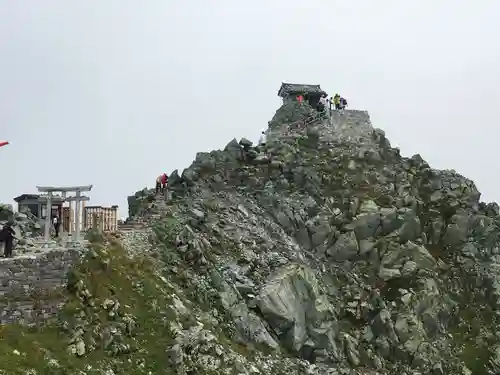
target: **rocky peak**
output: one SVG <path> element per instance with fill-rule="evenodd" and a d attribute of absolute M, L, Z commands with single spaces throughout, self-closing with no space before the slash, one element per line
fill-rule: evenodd
<path fill-rule="evenodd" d="M 500 372 L 500 348 L 498 340 L 496 308 L 500 294 L 499 208 L 497 204 L 479 202 L 480 194 L 472 181 L 453 171 L 434 170 L 421 156 L 403 157 L 397 148 L 393 148 L 382 130 L 373 128 L 367 112 L 347 110 L 344 114 L 334 113 L 331 119 L 316 119 L 305 127 L 302 120 L 315 116 L 315 110 L 306 105 L 290 103 L 280 107 L 269 124 L 267 148 L 254 147 L 247 139 L 230 141 L 223 150 L 197 154 L 194 163 L 179 175 L 176 170 L 171 177 L 171 194 L 166 215 L 175 221 L 179 232 L 170 239 L 169 246 L 176 249 L 175 269 L 188 273 L 187 281 L 197 299 L 208 299 L 219 314 L 219 322 L 233 333 L 233 339 L 250 346 L 265 347 L 308 362 L 311 373 L 416 374 L 491 374 Z"/>
<path fill-rule="evenodd" d="M 72 369 L 90 368 L 85 358 L 97 360 L 93 374 L 129 373 L 134 374 L 227 374 L 328 375 L 435 374 L 481 375 L 500 373 L 500 345 L 497 310 L 500 305 L 500 225 L 498 204 L 480 202 L 480 195 L 474 183 L 454 171 L 433 170 L 420 155 L 404 157 L 392 146 L 383 131 L 372 127 L 367 111 L 335 112 L 331 119 L 318 117 L 313 107 L 292 102 L 280 107 L 269 124 L 266 147 L 255 146 L 246 138 L 230 140 L 222 150 L 196 154 L 193 164 L 181 172 L 174 171 L 169 178 L 168 195 L 157 194 L 146 188 L 129 197 L 130 219 L 120 239 L 95 247 L 72 285 L 78 285 L 76 297 L 70 307 L 76 318 L 64 325 L 76 328 L 83 352 L 73 343 L 69 356 L 83 357 L 72 363 Z"/>

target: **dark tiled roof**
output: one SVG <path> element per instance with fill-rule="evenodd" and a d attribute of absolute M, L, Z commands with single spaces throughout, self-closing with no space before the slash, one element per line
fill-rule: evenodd
<path fill-rule="evenodd" d="M 34 194 L 23 194 L 19 196 L 12 199 L 18 203 L 28 200 L 37 200 L 41 198 L 46 198 L 46 195 Z M 61 202 L 63 200 L 61 196 L 57 195 L 53 195 L 52 200 L 53 203 Z"/>
<path fill-rule="evenodd" d="M 298 84 L 286 83 L 282 83 L 282 84 L 278 92 L 278 96 L 282 97 L 284 94 L 305 93 L 315 93 L 319 94 L 324 93 L 324 92 L 319 85 Z"/>
<path fill-rule="evenodd" d="M 14 198 L 14 202 L 15 201 L 18 203 L 25 200 L 35 200 L 39 198 L 41 196 L 37 194 L 23 194 L 19 196 Z"/>

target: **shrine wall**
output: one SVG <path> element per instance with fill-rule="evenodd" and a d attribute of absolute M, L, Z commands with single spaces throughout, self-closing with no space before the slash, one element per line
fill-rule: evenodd
<path fill-rule="evenodd" d="M 0 258 L 0 324 L 16 322 L 29 324 L 55 316 L 64 302 L 61 291 L 66 285 L 69 270 L 79 262 L 81 252 L 77 249 L 55 248 L 48 250 L 39 249 L 41 252 L 28 255 L 22 255 L 12 258 Z"/>

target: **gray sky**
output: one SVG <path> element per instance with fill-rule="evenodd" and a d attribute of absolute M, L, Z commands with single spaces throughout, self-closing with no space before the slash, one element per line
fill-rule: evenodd
<path fill-rule="evenodd" d="M 276 94 L 282 81 L 319 84 L 329 93 L 339 92 L 347 97 L 351 108 L 369 110 L 374 126 L 384 129 L 392 143 L 408 156 L 418 152 L 436 168 L 453 168 L 477 182 L 485 200 L 500 200 L 497 172 L 499 124 L 495 111 L 500 102 L 500 3 L 496 1 L 422 0 L 418 1 L 362 0 L 349 1 L 257 0 L 249 2 L 230 0 L 135 0 L 0 0 L 0 138 L 12 143 L 0 150 L 0 160 L 5 176 L 0 183 L 0 201 L 9 202 L 16 194 L 36 192 L 36 185 L 94 184 L 90 204 L 120 205 L 122 217 L 126 212 L 126 196 L 147 185 L 152 186 L 158 173 L 188 167 L 197 152 L 221 148 L 234 137 L 246 136 L 255 140 L 281 103 Z"/>

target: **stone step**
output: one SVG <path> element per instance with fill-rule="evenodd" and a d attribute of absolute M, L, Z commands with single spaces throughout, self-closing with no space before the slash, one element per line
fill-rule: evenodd
<path fill-rule="evenodd" d="M 132 224 L 122 224 L 118 226 L 119 231 L 130 231 L 144 229 L 146 226 L 144 224 L 134 223 Z"/>
<path fill-rule="evenodd" d="M 121 228 L 137 228 L 142 227 L 146 224 L 141 222 L 142 223 L 131 223 L 119 224 L 118 227 Z"/>

